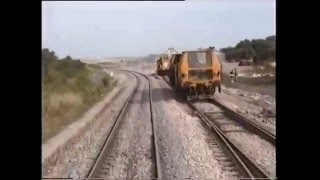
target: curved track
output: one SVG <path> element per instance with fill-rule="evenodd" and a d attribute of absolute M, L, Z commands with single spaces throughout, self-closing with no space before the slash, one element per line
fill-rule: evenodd
<path fill-rule="evenodd" d="M 109 159 L 107 156 L 109 152 L 113 148 L 111 148 L 114 143 L 116 136 L 121 128 L 121 124 L 125 121 L 129 121 L 129 119 L 125 119 L 125 113 L 128 111 L 130 102 L 134 101 L 134 95 L 136 94 L 141 83 L 139 76 L 146 78 L 149 84 L 149 93 L 148 91 L 149 96 L 150 114 L 150 118 L 152 133 L 152 138 L 151 142 L 153 147 L 151 147 L 151 152 L 153 168 L 152 169 L 154 176 L 150 179 L 161 179 L 161 171 L 159 161 L 158 149 L 156 141 L 156 136 L 154 128 L 152 109 L 152 101 L 150 83 L 148 77 L 142 74 L 130 71 L 126 71 L 135 76 L 137 80 L 137 84 L 134 89 L 131 93 L 121 109 L 112 128 L 109 133 L 103 147 L 87 177 L 89 179 L 103 179 L 108 178 L 105 173 L 106 169 Z M 133 169 L 136 167 L 128 167 L 128 169 Z M 129 176 L 127 173 L 127 179 Z M 129 158 L 133 159 L 136 157 Z M 127 149 L 130 151 L 131 149 Z"/>
<path fill-rule="evenodd" d="M 153 102 L 152 97 L 152 93 L 150 79 L 145 75 L 141 73 L 135 72 L 141 75 L 147 79 L 148 83 L 149 90 L 150 108 L 151 121 L 152 125 L 153 138 L 153 142 L 155 153 L 156 170 L 157 174 L 157 179 L 162 179 L 162 177 L 161 172 L 162 174 L 160 162 L 159 150 L 157 141 L 157 137 L 155 129 L 153 113 L 152 102 Z"/>
<path fill-rule="evenodd" d="M 224 146 L 224 150 L 229 154 L 232 159 L 238 166 L 244 176 L 253 179 L 258 178 L 269 179 L 270 175 L 263 170 L 255 163 L 249 158 L 229 139 L 216 121 L 214 120 L 215 118 L 210 117 L 210 113 L 206 113 L 202 112 L 199 108 L 195 106 L 194 102 L 186 100 L 186 102 L 192 110 L 193 109 L 196 113 L 196 114 L 212 131 L 216 136 L 221 145 Z M 214 104 L 220 107 L 224 112 L 224 114 L 240 124 L 246 129 L 251 132 L 259 136 L 269 142 L 274 146 L 275 146 L 276 139 L 274 135 L 261 127 L 257 125 L 246 119 L 240 115 L 217 102 L 213 100 L 209 100 L 209 102 Z M 168 85 L 172 87 L 169 81 L 163 76 L 163 79 Z"/>

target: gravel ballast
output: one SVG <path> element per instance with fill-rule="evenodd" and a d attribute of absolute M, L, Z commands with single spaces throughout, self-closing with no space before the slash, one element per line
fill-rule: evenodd
<path fill-rule="evenodd" d="M 229 162 L 211 135 L 203 126 L 200 119 L 193 115 L 189 108 L 184 104 L 177 101 L 173 91 L 161 78 L 155 78 L 150 76 L 154 103 L 153 108 L 155 128 L 157 133 L 157 142 L 159 146 L 160 160 L 163 179 L 180 179 L 184 178 L 201 179 L 207 178 L 214 179 L 235 179 L 240 178 L 235 169 Z M 150 179 L 155 177 L 152 143 L 152 133 L 149 108 L 148 85 L 147 80 L 140 76 L 141 83 L 132 101 L 128 102 L 129 108 L 125 115 L 107 159 L 103 173 L 110 179 L 130 178 L 137 179 Z M 112 104 L 95 119 L 91 123 L 81 135 L 72 139 L 65 148 L 60 148 L 53 157 L 44 163 L 43 177 L 59 178 L 85 178 L 96 159 L 120 109 L 136 83 L 135 77 L 126 73 L 117 70 L 104 70 L 109 73 L 112 71 L 118 82 L 123 89 L 119 95 L 112 100 Z M 242 132 L 243 128 L 236 125 L 226 125 L 221 128 L 225 131 L 235 131 L 226 133 L 230 140 L 254 162 L 275 178 L 275 147 L 254 134 Z M 219 100 L 235 109 L 243 108 L 250 109 L 254 106 L 257 111 L 251 114 L 257 113 L 262 109 L 258 107 L 260 101 L 256 105 L 250 104 L 250 100 L 246 102 L 242 99 L 247 98 L 255 99 L 255 96 L 233 97 L 232 93 L 217 94 Z M 155 69 L 152 63 L 145 65 L 138 65 L 129 69 L 147 74 L 153 74 Z M 220 111 L 213 104 L 200 104 L 204 112 Z M 266 124 L 275 130 L 275 123 Z M 223 119 L 219 122 L 229 122 L 229 119 Z M 263 105 L 268 107 L 267 102 Z"/>
<path fill-rule="evenodd" d="M 161 79 L 156 79 L 152 78 L 154 115 L 158 141 L 163 174 L 163 179 L 180 179 L 187 178 L 200 179 L 204 178 L 217 179 L 237 179 L 237 173 L 233 167 L 227 167 L 228 162 L 223 154 L 212 138 L 203 126 L 198 118 L 191 115 L 191 112 L 182 107 L 184 106 L 175 100 L 173 94 L 174 92 L 164 85 Z M 218 153 L 221 157 L 217 156 Z"/>
<path fill-rule="evenodd" d="M 214 121 L 219 124 L 224 123 L 227 125 L 221 125 L 219 126 L 224 132 L 229 139 L 248 157 L 254 162 L 262 169 L 272 177 L 275 177 L 276 157 L 275 151 L 275 147 L 270 143 L 266 141 L 258 136 L 249 132 L 236 122 L 221 114 L 218 112 L 223 112 L 220 108 L 210 103 L 195 103 L 195 106 L 200 110 L 204 112 L 219 113 L 219 114 L 210 115 L 212 119 L 219 119 Z"/>
<path fill-rule="evenodd" d="M 215 99 L 226 106 L 238 112 L 240 111 L 246 117 L 250 118 L 250 120 L 254 121 L 268 130 L 275 133 L 275 119 L 268 121 L 264 118 L 259 116 L 264 107 L 275 111 L 275 100 L 268 96 L 262 96 L 256 93 L 248 93 L 242 90 L 234 90 L 237 92 L 232 92 L 233 89 L 228 89 L 223 86 L 223 93 L 215 93 Z M 254 162 L 258 165 L 271 176 L 275 178 L 275 169 L 276 165 L 275 154 L 275 147 L 271 144 L 258 136 L 247 132 L 239 125 L 225 125 L 221 127 L 224 131 L 235 131 L 226 133 L 226 134 L 235 144 L 242 151 Z M 163 128 L 167 127 L 170 128 L 174 127 L 168 119 L 184 119 L 185 124 L 188 117 L 181 118 L 183 110 L 179 109 L 171 108 L 171 105 L 174 98 L 163 98 L 164 100 L 162 104 L 157 103 L 157 110 L 161 120 L 158 120 L 163 123 L 167 122 L 168 125 L 163 125 Z M 161 82 L 163 78 L 158 78 L 153 80 L 158 82 L 158 87 L 154 91 L 160 90 L 161 92 L 159 96 L 163 96 L 168 91 L 165 87 L 169 86 L 165 82 Z M 209 112 L 218 111 L 217 107 L 209 103 L 199 103 L 198 106 L 205 112 Z M 229 120 L 221 120 L 224 122 Z M 187 129 L 185 125 L 183 128 Z M 166 129 L 165 132 L 170 130 Z M 155 99 L 161 99 L 160 97 Z M 175 112 L 178 115 L 174 115 Z"/>
<path fill-rule="evenodd" d="M 270 96 L 266 95 L 261 95 L 257 93 L 250 93 L 239 89 L 225 88 L 223 85 L 222 89 L 222 93 L 215 93 L 215 99 L 219 102 L 240 113 L 244 115 L 265 127 L 275 132 L 276 127 L 276 104 L 275 99 Z M 273 113 L 271 117 L 266 116 L 263 112 L 263 110 L 269 110 Z"/>
<path fill-rule="evenodd" d="M 103 178 L 120 179 L 130 178 L 137 179 L 150 179 L 156 177 L 155 170 L 155 166 L 152 139 L 152 130 L 149 106 L 150 108 L 148 90 L 149 89 L 147 80 L 139 75 L 140 83 L 138 89 L 129 104 L 129 108 L 122 120 L 122 123 L 117 132 L 116 137 L 112 146 L 109 150 L 109 152 L 103 166 L 105 167 L 99 177 Z"/>

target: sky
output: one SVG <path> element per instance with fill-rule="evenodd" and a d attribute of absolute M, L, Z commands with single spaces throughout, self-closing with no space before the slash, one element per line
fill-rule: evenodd
<path fill-rule="evenodd" d="M 174 47 L 178 51 L 209 47 L 213 45 L 217 49 L 223 48 L 229 46 L 234 46 L 240 41 L 246 39 L 253 39 L 264 38 L 268 36 L 276 34 L 275 27 L 275 0 L 230 0 L 226 1 L 220 0 L 190 0 L 183 2 L 174 1 L 176 2 L 164 1 L 160 2 L 142 1 L 99 1 L 94 2 L 76 1 L 63 2 L 59 1 L 54 2 L 52 1 L 42 2 L 42 48 L 48 48 L 54 51 L 61 58 L 69 55 L 74 58 L 87 58 L 100 59 L 108 57 L 141 56 L 157 53 L 162 53 L 170 47 Z"/>

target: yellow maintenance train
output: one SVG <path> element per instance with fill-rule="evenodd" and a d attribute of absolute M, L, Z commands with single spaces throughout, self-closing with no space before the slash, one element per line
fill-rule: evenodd
<path fill-rule="evenodd" d="M 178 93 L 182 93 L 186 95 L 189 100 L 196 99 L 203 99 L 212 98 L 217 88 L 220 94 L 221 90 L 222 74 L 222 65 L 217 56 L 213 48 L 210 48 L 205 50 L 188 51 L 184 51 L 180 54 L 175 54 L 171 57 L 170 61 L 170 65 L 168 74 L 170 81 L 173 85 Z"/>

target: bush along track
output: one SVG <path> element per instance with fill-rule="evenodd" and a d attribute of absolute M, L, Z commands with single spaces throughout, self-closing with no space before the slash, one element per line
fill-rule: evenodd
<path fill-rule="evenodd" d="M 98 65 L 91 65 L 83 63 L 79 60 L 75 60 L 68 56 L 62 59 L 58 59 L 54 52 L 44 48 L 42 51 L 42 135 L 43 133 L 42 142 L 46 141 L 55 135 L 77 119 L 86 111 L 105 96 L 109 92 L 116 86 L 116 81 L 106 73 L 102 71 L 102 68 Z"/>

